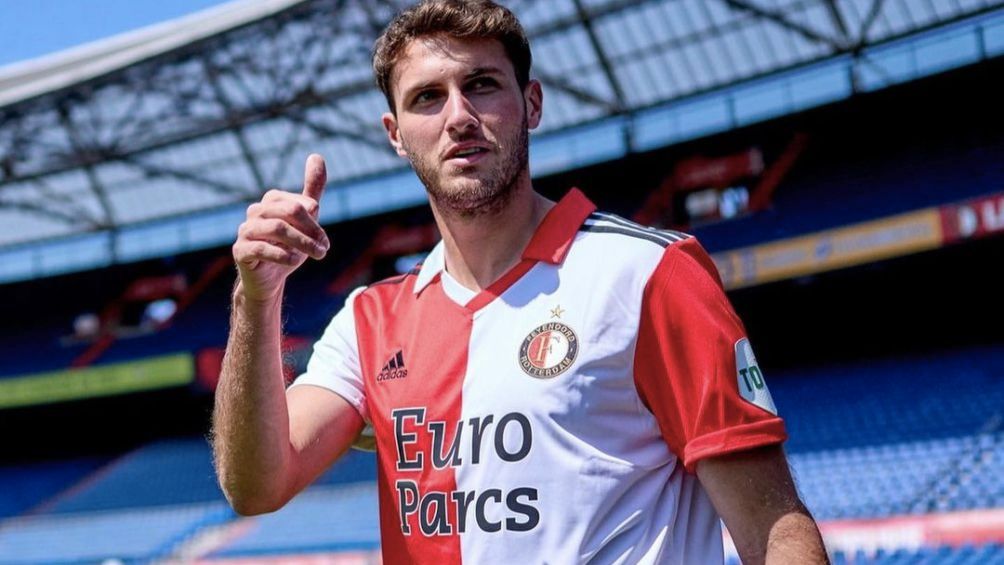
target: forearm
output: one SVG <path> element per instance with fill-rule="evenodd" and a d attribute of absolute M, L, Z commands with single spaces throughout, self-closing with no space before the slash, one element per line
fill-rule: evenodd
<path fill-rule="evenodd" d="M 234 290 L 230 333 L 216 396 L 214 415 L 214 442 L 217 470 L 222 488 L 236 510 L 247 515 L 273 510 L 283 501 L 287 488 L 290 463 L 289 418 L 285 395 L 281 355 L 281 291 L 274 300 L 259 302 L 247 300 L 239 283 Z"/>
<path fill-rule="evenodd" d="M 769 565 L 796 564 L 825 564 L 829 562 L 817 525 L 808 512 L 804 511 L 792 512 L 781 517 L 771 528 L 768 537 L 765 562 Z"/>
<path fill-rule="evenodd" d="M 824 564 L 828 562 L 820 534 L 813 518 L 799 497 L 782 450 L 779 445 L 771 445 L 699 461 L 697 469 L 698 475 L 714 505 L 727 527 L 744 565 L 778 564 Z"/>

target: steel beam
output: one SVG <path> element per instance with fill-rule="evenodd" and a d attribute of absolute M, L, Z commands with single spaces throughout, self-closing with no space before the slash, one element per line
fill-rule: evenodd
<path fill-rule="evenodd" d="M 745 0 L 721 0 L 732 9 L 750 13 L 762 19 L 770 21 L 784 28 L 794 32 L 812 41 L 829 45 L 834 52 L 842 52 L 848 47 L 840 40 L 825 35 L 806 26 L 790 20 L 783 12 L 762 7 Z"/>

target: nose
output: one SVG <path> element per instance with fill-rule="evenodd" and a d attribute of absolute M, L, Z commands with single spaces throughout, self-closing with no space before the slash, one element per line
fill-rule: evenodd
<path fill-rule="evenodd" d="M 451 92 L 447 101 L 446 108 L 446 128 L 451 137 L 461 137 L 478 127 L 480 122 L 477 116 L 477 111 L 466 96 L 461 92 Z"/>

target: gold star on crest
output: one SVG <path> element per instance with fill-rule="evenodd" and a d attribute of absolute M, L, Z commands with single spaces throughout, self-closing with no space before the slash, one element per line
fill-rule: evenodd
<path fill-rule="evenodd" d="M 564 311 L 559 305 L 555 308 L 550 310 L 551 316 L 551 318 L 560 318 Z"/>

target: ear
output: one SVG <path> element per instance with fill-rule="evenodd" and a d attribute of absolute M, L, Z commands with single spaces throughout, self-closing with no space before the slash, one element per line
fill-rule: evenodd
<path fill-rule="evenodd" d="M 381 119 L 390 143 L 400 157 L 407 158 L 408 156 L 406 149 L 404 147 L 400 137 L 400 131 L 398 127 L 396 116 L 392 112 L 387 112 L 382 115 Z"/>
<path fill-rule="evenodd" d="M 542 87 L 539 81 L 531 79 L 524 90 L 524 98 L 528 124 L 529 129 L 535 129 L 539 124 L 542 118 L 542 108 L 543 96 Z"/>

